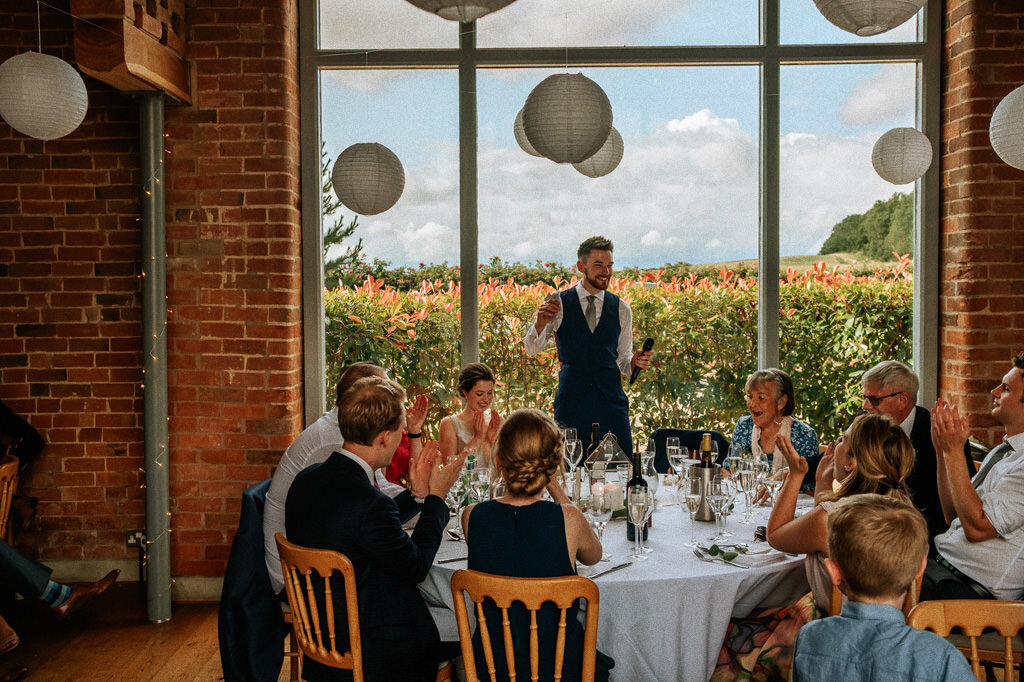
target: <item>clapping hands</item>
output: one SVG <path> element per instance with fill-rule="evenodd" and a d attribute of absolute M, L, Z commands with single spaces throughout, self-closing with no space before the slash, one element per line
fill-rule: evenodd
<path fill-rule="evenodd" d="M 423 393 L 416 396 L 413 406 L 407 409 L 406 414 L 406 431 L 412 433 L 421 433 L 429 407 L 429 401 Z"/>

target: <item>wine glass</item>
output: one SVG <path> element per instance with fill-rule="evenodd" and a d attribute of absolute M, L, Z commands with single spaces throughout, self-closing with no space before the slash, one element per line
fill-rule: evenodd
<path fill-rule="evenodd" d="M 691 467 L 687 471 L 687 476 L 682 482 L 679 495 L 684 508 L 689 514 L 691 525 L 690 541 L 686 545 L 691 547 L 696 546 L 695 527 L 695 514 L 699 507 L 702 495 L 703 482 L 700 476 L 700 472 L 695 472 Z"/>
<path fill-rule="evenodd" d="M 603 547 L 603 533 L 605 528 L 611 517 L 612 511 L 608 497 L 604 494 L 602 490 L 597 490 L 598 486 L 594 486 L 593 490 L 589 488 L 581 493 L 580 500 L 586 499 L 587 514 L 592 523 L 597 531 L 599 541 L 602 541 L 602 549 Z M 603 551 L 601 561 L 608 561 L 612 555 Z"/>
<path fill-rule="evenodd" d="M 668 452 L 669 461 L 677 476 L 677 489 L 683 485 L 684 479 L 688 476 L 688 472 L 695 462 L 695 460 L 690 459 L 690 453 L 688 448 L 677 444 L 672 452 Z"/>
<path fill-rule="evenodd" d="M 721 530 L 723 518 L 723 512 L 728 501 L 728 497 L 721 475 L 716 475 L 707 485 L 707 498 L 708 502 L 715 514 L 716 532 L 714 536 L 708 539 L 711 541 L 718 541 L 723 535 Z"/>
<path fill-rule="evenodd" d="M 735 473 L 734 479 L 743 493 L 745 500 L 745 511 L 743 519 L 743 523 L 747 524 L 751 523 L 750 499 L 751 493 L 754 492 L 757 481 L 757 474 L 755 468 L 755 462 L 751 457 L 743 456 L 739 461 L 738 468 Z"/>
<path fill-rule="evenodd" d="M 680 474 L 681 463 L 677 465 L 680 449 L 680 442 L 678 437 L 668 437 L 666 440 L 666 454 L 670 464 L 676 471 L 676 475 Z"/>
<path fill-rule="evenodd" d="M 630 556 L 636 560 L 646 560 L 647 558 L 641 546 L 643 530 L 653 506 L 653 497 L 648 487 L 644 486 L 630 486 L 627 490 L 627 510 L 629 521 L 634 524 L 635 529 L 634 536 L 634 553 Z"/>
<path fill-rule="evenodd" d="M 711 456 L 713 465 L 718 463 L 719 448 L 718 443 L 712 438 L 710 448 Z"/>
<path fill-rule="evenodd" d="M 729 470 L 734 476 L 738 470 L 738 467 L 743 455 L 742 447 L 737 443 L 733 442 L 730 446 L 727 458 L 727 464 Z"/>
<path fill-rule="evenodd" d="M 488 490 L 490 481 L 490 471 L 485 467 L 478 467 L 473 472 L 471 480 L 471 486 L 473 490 L 476 501 L 483 501 L 485 492 Z"/>

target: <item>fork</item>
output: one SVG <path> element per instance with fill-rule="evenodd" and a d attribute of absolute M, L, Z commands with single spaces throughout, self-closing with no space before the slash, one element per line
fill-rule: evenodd
<path fill-rule="evenodd" d="M 714 557 L 708 556 L 698 548 L 694 548 L 694 553 L 697 558 L 705 562 L 718 562 L 745 569 L 750 568 L 747 565 L 730 561 L 720 557 Z"/>

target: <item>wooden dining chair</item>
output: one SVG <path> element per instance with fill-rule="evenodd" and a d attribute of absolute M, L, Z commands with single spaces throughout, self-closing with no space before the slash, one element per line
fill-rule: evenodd
<path fill-rule="evenodd" d="M 555 645 L 554 680 L 560 681 L 564 660 L 568 609 L 581 597 L 587 601 L 581 681 L 593 682 L 595 673 L 597 632 L 599 609 L 599 594 L 597 586 L 592 580 L 578 576 L 543 578 L 520 578 L 500 576 L 465 569 L 454 572 L 451 582 L 460 642 L 467 682 L 479 682 L 473 648 L 471 631 L 464 594 L 468 593 L 474 605 L 485 659 L 491 682 L 496 682 L 495 658 L 483 605 L 485 599 L 490 598 L 501 611 L 505 658 L 510 679 L 526 679 L 525 671 L 516 675 L 509 610 L 515 602 L 521 603 L 530 614 L 529 652 L 530 658 L 530 680 L 538 679 L 540 646 L 537 627 L 537 613 L 543 604 L 551 601 L 560 611 Z"/>
<path fill-rule="evenodd" d="M 7 453 L 0 462 L 0 538 L 4 538 L 9 544 L 12 540 L 12 527 L 9 522 L 10 508 L 16 489 L 18 477 L 19 459 Z"/>
<path fill-rule="evenodd" d="M 324 665 L 352 670 L 354 682 L 363 682 L 364 678 L 355 573 L 351 561 L 343 554 L 336 551 L 306 548 L 288 542 L 280 532 L 275 537 L 279 552 L 288 603 L 290 607 L 294 637 L 301 653 Z M 330 578 L 335 571 L 341 573 L 344 586 L 350 650 L 342 652 L 337 647 L 333 596 Z M 449 682 L 454 665 L 448 663 L 439 667 L 436 682 Z M 322 603 L 318 599 L 315 585 L 322 579 Z"/>
<path fill-rule="evenodd" d="M 923 576 L 916 579 L 911 585 L 906 596 L 901 610 L 907 619 L 911 611 L 918 603 Z M 841 613 L 843 596 L 838 587 L 834 583 L 832 587 L 830 601 L 829 616 L 836 616 Z"/>
<path fill-rule="evenodd" d="M 978 600 L 937 600 L 921 602 L 910 613 L 908 623 L 915 628 L 931 630 L 951 641 L 970 661 L 973 673 L 978 680 L 983 680 L 981 664 L 987 662 L 1001 664 L 1004 668 L 1004 682 L 1011 682 L 1014 678 L 1014 665 L 1021 665 L 1024 654 L 1024 643 L 1018 633 L 1024 628 L 1024 601 Z M 951 630 L 959 627 L 963 634 L 951 634 Z M 982 633 L 986 628 L 995 628 L 995 633 Z"/>

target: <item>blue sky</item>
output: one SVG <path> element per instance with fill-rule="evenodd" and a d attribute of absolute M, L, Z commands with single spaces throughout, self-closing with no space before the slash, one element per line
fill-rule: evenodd
<path fill-rule="evenodd" d="M 526 155 L 513 140 L 513 120 L 533 87 L 548 75 L 565 69 L 482 70 L 478 73 L 481 261 L 496 255 L 508 260 L 571 260 L 577 243 L 590 234 L 604 232 L 616 242 L 617 264 L 649 266 L 682 260 L 695 263 L 755 257 L 757 246 L 758 79 L 755 66 L 586 69 L 582 72 L 603 87 L 613 106 L 614 125 L 624 139 L 625 151 L 620 167 L 604 178 L 589 179 L 570 167 Z M 366 253 L 399 264 L 458 260 L 457 72 L 416 70 L 412 71 L 333 71 L 321 75 L 323 136 L 331 157 L 355 142 L 379 141 L 401 158 L 406 172 L 406 193 L 389 212 L 359 219 Z M 784 66 L 782 73 L 782 255 L 815 253 L 835 222 L 901 189 L 879 179 L 870 166 L 870 146 L 888 128 L 914 125 L 914 65 Z M 756 41 L 755 0 L 632 0 L 519 0 L 505 9 L 478 21 L 479 45 L 640 44 L 736 44 Z M 457 25 L 429 15 L 399 0 L 379 1 L 386 18 L 363 16 L 365 4 L 343 7 L 322 22 L 325 47 L 339 47 L 374 41 L 381 47 L 439 46 L 453 43 Z M 832 27 L 808 0 L 782 0 L 783 42 L 849 42 L 861 39 Z M 896 30 L 870 40 L 912 40 L 915 34 L 914 19 Z"/>

